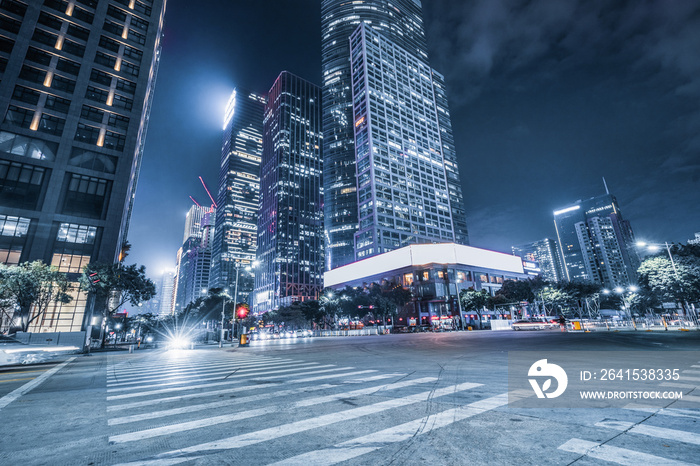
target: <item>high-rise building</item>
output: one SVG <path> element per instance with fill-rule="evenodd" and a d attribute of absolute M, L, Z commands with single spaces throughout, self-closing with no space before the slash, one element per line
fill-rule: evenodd
<path fill-rule="evenodd" d="M 187 305 L 198 298 L 207 294 L 210 278 L 212 250 L 213 224 L 216 214 L 216 208 L 204 209 L 204 213 L 199 219 L 199 229 L 192 229 L 190 221 L 202 208 L 194 205 L 190 210 L 186 220 L 185 231 L 187 238 L 178 253 L 177 264 L 177 274 L 174 287 L 173 311 L 180 311 L 185 309 Z"/>
<path fill-rule="evenodd" d="M 268 94 L 264 120 L 263 149 L 258 227 L 257 259 L 259 263 L 255 275 L 254 312 L 264 312 L 292 302 L 318 298 L 323 286 L 323 215 L 321 93 L 320 88 L 288 72 L 281 72 Z"/>
<path fill-rule="evenodd" d="M 322 0 L 322 46 L 326 268 L 330 270 L 361 258 L 415 243 L 453 241 L 467 245 L 468 237 L 461 190 L 443 77 L 429 67 L 421 4 L 419 0 L 369 0 L 361 2 L 346 2 L 338 0 Z M 371 67 L 370 73 L 360 73 L 357 68 L 351 69 L 350 37 L 361 23 L 366 27 L 356 37 L 356 52 L 352 59 L 356 67 Z M 389 176 L 376 182 L 362 171 L 369 169 L 365 164 L 369 157 L 387 165 L 377 168 L 375 175 Z M 424 203 L 423 186 L 439 191 L 439 197 Z M 383 43 L 381 47 L 359 45 L 369 35 Z M 415 174 L 413 165 L 430 167 L 425 175 Z M 411 192 L 421 192 L 416 202 L 409 202 Z M 373 191 L 371 200 L 357 190 Z M 355 150 L 356 137 L 363 145 Z M 380 199 L 382 206 L 368 204 Z M 370 151 L 383 150 L 387 153 L 375 154 Z M 396 59 L 389 54 L 398 54 L 402 58 Z M 380 192 L 374 191 L 381 183 Z"/>
<path fill-rule="evenodd" d="M 160 286 L 157 291 L 159 296 L 159 304 L 158 315 L 163 316 L 172 315 L 174 311 L 173 304 L 173 294 L 176 278 L 176 274 L 174 270 L 166 270 L 162 274 Z"/>
<path fill-rule="evenodd" d="M 209 212 L 209 208 L 204 207 L 197 205 L 192 205 L 186 215 L 183 243 L 190 237 L 202 238 L 202 234 L 203 230 L 202 225 L 202 218 Z M 213 229 L 210 229 L 211 233 L 213 233 Z"/>
<path fill-rule="evenodd" d="M 545 239 L 522 245 L 512 247 L 513 254 L 520 257 L 524 260 L 537 262 L 541 270 L 541 274 L 543 278 L 549 281 L 557 282 L 565 280 L 560 257 L 559 249 L 555 240 L 546 237 Z"/>
<path fill-rule="evenodd" d="M 25 2 L 17 0 L 7 0 L 0 3 L 0 158 L 0 261 L 11 264 L 38 259 L 58 267 L 74 284 L 83 266 L 90 262 L 112 262 L 118 259 L 126 239 L 140 165 L 160 53 L 160 44 L 166 0 L 65 1 Z M 31 330 L 75 331 L 86 327 L 85 296 L 74 287 L 72 303 L 51 307 Z"/>
<path fill-rule="evenodd" d="M 554 211 L 554 221 L 566 281 L 589 281 L 611 288 L 628 285 L 636 282 L 636 272 L 640 262 L 635 246 L 634 235 L 629 221 L 623 219 L 618 203 L 614 196 L 608 194 L 577 202 Z"/>
<path fill-rule="evenodd" d="M 690 239 L 686 242 L 690 245 L 700 245 L 700 232 L 696 232 L 695 234 L 695 238 L 694 239 Z"/>
<path fill-rule="evenodd" d="M 249 294 L 253 291 L 254 283 L 252 275 L 241 271 L 255 260 L 257 244 L 257 217 L 259 205 L 260 173 L 260 163 L 262 155 L 262 132 L 265 98 L 254 93 L 238 88 L 233 92 L 226 108 L 225 117 L 217 203 L 217 210 L 212 251 L 212 267 L 209 288 L 228 289 L 232 296 L 238 279 L 238 296 L 233 298 L 238 302 L 246 302 Z"/>

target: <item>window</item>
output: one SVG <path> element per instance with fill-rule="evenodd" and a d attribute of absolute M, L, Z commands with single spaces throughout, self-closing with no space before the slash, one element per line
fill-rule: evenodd
<path fill-rule="evenodd" d="M 25 108 L 17 107 L 13 105 L 10 105 L 7 111 L 5 118 L 5 123 L 23 128 L 29 128 L 31 124 L 34 115 L 34 111 Z"/>
<path fill-rule="evenodd" d="M 141 61 L 143 54 L 144 53 L 135 48 L 129 46 L 125 46 L 124 52 L 124 56 L 135 60 L 139 62 Z"/>
<path fill-rule="evenodd" d="M 59 57 L 57 65 L 57 70 L 62 71 L 75 76 L 79 75 L 80 66 L 77 62 Z"/>
<path fill-rule="evenodd" d="M 102 123 L 105 112 L 104 111 L 94 107 L 84 105 L 81 110 L 81 117 L 94 122 Z"/>
<path fill-rule="evenodd" d="M 83 41 L 87 41 L 89 37 L 90 31 L 89 29 L 79 26 L 72 24 L 70 24 L 67 29 L 68 35 Z"/>
<path fill-rule="evenodd" d="M 142 20 L 136 17 L 132 17 L 131 23 L 130 23 L 132 27 L 144 32 L 147 32 L 148 28 L 148 22 L 144 20 Z"/>
<path fill-rule="evenodd" d="M 99 137 L 100 129 L 96 127 L 86 125 L 79 122 L 75 137 L 75 140 L 83 143 L 96 145 Z"/>
<path fill-rule="evenodd" d="M 479 281 L 483 283 L 488 283 L 488 275 L 486 274 L 479 274 Z"/>
<path fill-rule="evenodd" d="M 85 52 L 85 46 L 82 45 L 68 39 L 65 39 L 62 48 L 63 51 L 79 57 L 83 57 Z"/>
<path fill-rule="evenodd" d="M 51 266 L 57 267 L 59 272 L 72 273 L 80 273 L 85 266 L 89 264 L 91 257 L 88 255 L 54 253 L 51 262 Z"/>
<path fill-rule="evenodd" d="M 141 45 L 145 45 L 146 41 L 146 36 L 138 32 L 133 29 L 129 29 L 128 34 L 127 40 L 134 42 Z"/>
<path fill-rule="evenodd" d="M 101 51 L 96 52 L 95 62 L 110 68 L 114 68 L 117 58 L 111 55 L 106 54 Z"/>
<path fill-rule="evenodd" d="M 63 21 L 59 18 L 55 16 L 42 11 L 40 14 L 37 22 L 43 25 L 55 30 L 60 31 Z"/>
<path fill-rule="evenodd" d="M 20 264 L 21 254 L 25 244 L 27 233 L 32 219 L 28 218 L 0 215 L 0 262 L 9 265 L 15 265 Z"/>
<path fill-rule="evenodd" d="M 121 115 L 115 114 L 109 114 L 108 125 L 125 130 L 128 129 L 129 122 L 129 118 Z"/>
<path fill-rule="evenodd" d="M 0 205 L 15 208 L 19 208 L 35 210 L 41 194 L 43 183 L 47 170 L 41 167 L 13 162 L 4 161 L 0 161 Z"/>
<path fill-rule="evenodd" d="M 77 2 L 88 7 L 93 9 L 97 7 L 98 1 L 96 0 L 76 0 Z"/>
<path fill-rule="evenodd" d="M 41 160 L 54 161 L 58 147 L 57 143 L 50 142 L 28 137 L 5 131 L 0 131 L 0 153 L 2 152 L 24 157 Z"/>
<path fill-rule="evenodd" d="M 110 4 L 107 11 L 107 15 L 121 21 L 125 21 L 127 17 L 127 14 L 122 10 L 111 5 Z"/>
<path fill-rule="evenodd" d="M 78 148 L 73 148 L 69 161 L 69 165 L 112 174 L 116 173 L 117 160 L 115 157 Z"/>
<path fill-rule="evenodd" d="M 0 37 L 0 51 L 5 52 L 9 54 L 13 49 L 15 41 L 2 37 Z"/>
<path fill-rule="evenodd" d="M 124 79 L 118 78 L 117 82 L 116 89 L 119 90 L 130 93 L 131 95 L 135 94 L 136 88 L 136 84 L 130 81 Z"/>
<path fill-rule="evenodd" d="M 70 100 L 51 95 L 50 94 L 47 98 L 45 105 L 45 108 L 55 110 L 64 113 L 68 113 L 71 101 Z"/>
<path fill-rule="evenodd" d="M 65 119 L 44 113 L 41 117 L 39 124 L 38 131 L 58 136 L 62 134 L 65 124 Z"/>
<path fill-rule="evenodd" d="M 90 77 L 90 81 L 94 82 L 108 86 L 111 86 L 112 76 L 100 70 L 92 69 Z"/>
<path fill-rule="evenodd" d="M 106 20 L 102 29 L 113 34 L 120 36 L 122 35 L 124 27 L 121 25 L 109 20 Z"/>
<path fill-rule="evenodd" d="M 115 94 L 113 99 L 112 106 L 116 108 L 122 108 L 126 110 L 132 110 L 133 105 L 133 101 L 132 100 L 122 96 Z"/>
<path fill-rule="evenodd" d="M 57 34 L 50 33 L 41 29 L 36 29 L 32 37 L 32 40 L 47 45 L 54 48 L 57 42 L 58 38 Z"/>
<path fill-rule="evenodd" d="M 119 151 L 123 151 L 125 144 L 125 135 L 118 133 L 110 131 L 106 131 L 105 135 L 104 144 L 105 148 L 111 149 Z"/>
<path fill-rule="evenodd" d="M 0 29 L 15 34 L 19 32 L 21 26 L 21 22 L 9 17 L 2 15 L 4 16 L 0 16 Z"/>
<path fill-rule="evenodd" d="M 51 88 L 54 89 L 64 91 L 68 93 L 73 93 L 75 87 L 76 81 L 61 76 L 55 75 L 52 80 Z"/>
<path fill-rule="evenodd" d="M 120 48 L 120 44 L 116 41 L 105 36 L 100 36 L 99 46 L 111 51 L 114 52 L 118 53 Z"/>
<path fill-rule="evenodd" d="M 87 99 L 102 103 L 106 103 L 108 98 L 109 92 L 101 89 L 90 86 L 88 86 L 86 94 Z"/>
<path fill-rule="evenodd" d="M 103 218 L 103 210 L 109 190 L 110 182 L 102 179 L 76 174 L 68 174 L 69 179 L 62 211 L 63 214 L 80 216 L 94 218 Z"/>
<path fill-rule="evenodd" d="M 48 66 L 51 61 L 52 55 L 46 52 L 30 46 L 28 50 L 26 55 L 26 59 L 32 62 Z"/>
<path fill-rule="evenodd" d="M 139 66 L 126 61 L 122 61 L 120 70 L 125 73 L 135 76 L 139 75 L 140 68 Z"/>
<path fill-rule="evenodd" d="M 137 1 L 134 6 L 134 10 L 147 16 L 151 15 L 152 11 L 151 7 L 145 5 Z"/>
<path fill-rule="evenodd" d="M 44 5 L 57 11 L 64 14 L 68 6 L 68 2 L 65 0 L 45 0 Z"/>
<path fill-rule="evenodd" d="M 93 226 L 65 223 L 61 223 L 59 229 L 56 240 L 59 242 L 63 242 L 79 244 L 94 244 L 97 228 Z"/>
<path fill-rule="evenodd" d="M 85 22 L 91 25 L 94 19 L 94 14 L 89 12 L 86 10 L 76 6 L 73 11 L 72 17 Z"/>
<path fill-rule="evenodd" d="M 21 86 L 17 85 L 14 90 L 12 98 L 28 104 L 36 105 L 38 102 L 41 94 L 37 91 Z"/>
<path fill-rule="evenodd" d="M 27 8 L 27 4 L 14 0 L 2 0 L 0 3 L 0 9 L 16 14 L 23 17 L 25 15 Z"/>

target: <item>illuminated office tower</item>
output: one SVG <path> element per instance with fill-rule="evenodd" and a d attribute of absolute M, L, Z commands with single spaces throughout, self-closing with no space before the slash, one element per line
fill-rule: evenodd
<path fill-rule="evenodd" d="M 321 93 L 319 87 L 287 72 L 281 72 L 268 94 L 264 120 L 262 169 L 261 174 L 260 209 L 258 223 L 258 265 L 255 276 L 255 293 L 254 312 L 260 313 L 299 301 L 317 299 L 323 287 L 323 215 Z"/>
<path fill-rule="evenodd" d="M 127 237 L 158 65 L 165 6 L 165 0 L 35 1 L 3 0 L 0 5 L 0 262 L 10 264 L 38 260 L 58 267 L 73 282 L 72 303 L 50 307 L 46 314 L 32 323 L 31 331 L 79 331 L 91 323 L 85 313 L 85 294 L 77 291 L 76 280 L 83 267 L 90 262 L 111 263 L 119 259 Z"/>
<path fill-rule="evenodd" d="M 359 229 L 355 236 L 355 255 L 358 260 L 417 243 L 463 243 L 467 242 L 466 227 L 461 191 L 455 191 L 459 179 L 448 116 L 441 120 L 439 115 L 445 111 L 443 79 L 419 57 L 394 43 L 363 23 L 351 37 L 351 52 L 356 163 L 359 208 Z M 449 144 L 444 140 L 445 132 L 450 134 Z"/>
<path fill-rule="evenodd" d="M 418 242 L 454 241 L 463 244 L 469 243 L 461 189 L 443 77 L 429 67 L 421 4 L 418 0 L 370 0 L 359 2 L 347 2 L 339 0 L 322 0 L 322 54 L 324 157 L 325 230 L 326 240 L 326 269 L 330 270 L 364 257 Z M 406 212 L 396 211 L 398 224 L 380 227 L 386 236 L 378 237 L 375 246 L 368 246 L 369 236 L 379 233 L 378 215 L 360 225 L 355 140 L 357 118 L 353 106 L 353 87 L 349 38 L 361 23 L 419 67 L 427 78 L 426 99 L 415 103 L 428 113 L 419 116 L 409 105 L 410 112 L 392 119 L 392 127 L 402 133 L 417 125 L 432 130 L 428 150 L 438 151 L 439 157 L 431 152 L 431 158 L 438 159 L 443 173 L 439 182 L 449 199 L 449 222 L 441 221 L 444 212 L 429 212 L 428 224 L 423 221 L 427 218 L 411 217 L 410 208 L 401 198 L 407 191 L 392 197 L 392 203 L 396 200 L 400 209 L 409 208 Z M 374 75 L 377 86 L 384 82 L 395 100 L 405 100 L 408 96 L 401 94 L 409 88 L 401 84 L 396 88 L 396 69 L 384 70 L 378 67 Z M 414 145 L 401 134 L 398 148 L 391 146 L 404 158 L 421 157 L 417 150 L 415 155 L 409 153 L 410 147 L 401 145 L 405 142 Z M 374 107 L 367 107 L 366 123 L 373 122 L 373 117 L 384 118 Z M 432 234 L 434 221 L 439 225 L 448 225 L 449 234 Z M 367 234 L 368 221 L 375 225 L 374 233 Z M 408 173 L 400 177 L 402 183 L 408 179 Z M 431 173 L 439 170 L 431 166 Z M 417 74 L 410 70 L 410 76 Z M 420 75 L 413 78 L 422 80 Z"/>
<path fill-rule="evenodd" d="M 522 245 L 512 247 L 513 254 L 527 261 L 532 261 L 537 262 L 542 272 L 542 277 L 547 280 L 557 282 L 564 280 L 564 274 L 562 268 L 559 249 L 555 240 L 546 237 L 545 239 Z"/>
<path fill-rule="evenodd" d="M 235 293 L 236 281 L 238 281 L 238 295 L 235 302 L 246 302 L 249 294 L 253 291 L 254 283 L 252 275 L 243 271 L 255 261 L 257 242 L 257 219 L 260 183 L 260 164 L 262 153 L 262 129 L 265 98 L 256 94 L 239 88 L 232 93 L 225 112 L 217 207 L 212 254 L 212 268 L 208 288 L 228 289 L 231 296 Z"/>
<path fill-rule="evenodd" d="M 640 263 L 635 247 L 634 236 L 630 223 L 623 219 L 618 203 L 614 196 L 608 194 L 576 202 L 553 212 L 558 244 L 560 248 L 565 279 L 571 281 L 587 281 L 597 283 L 610 288 L 636 283 L 636 272 Z"/>

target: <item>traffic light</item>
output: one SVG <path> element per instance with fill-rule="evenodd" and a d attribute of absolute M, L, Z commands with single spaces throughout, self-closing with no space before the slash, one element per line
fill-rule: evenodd
<path fill-rule="evenodd" d="M 247 317 L 250 310 L 248 305 L 246 304 L 238 304 L 236 308 L 236 316 L 241 320 L 246 318 Z"/>
<path fill-rule="evenodd" d="M 92 284 L 93 285 L 94 285 L 101 281 L 100 280 L 97 272 L 94 272 L 89 274 L 89 278 Z"/>

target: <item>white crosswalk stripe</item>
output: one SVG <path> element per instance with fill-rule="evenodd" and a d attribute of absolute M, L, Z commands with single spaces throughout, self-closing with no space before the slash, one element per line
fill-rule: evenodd
<path fill-rule="evenodd" d="M 688 466 L 690 463 L 673 460 L 642 452 L 601 444 L 576 438 L 575 438 L 558 447 L 561 450 L 566 451 L 617 464 L 631 466 L 647 465 L 664 466 Z"/>
<path fill-rule="evenodd" d="M 651 436 L 668 440 L 672 440 L 696 445 L 700 445 L 700 434 L 673 429 L 666 428 L 645 424 L 636 424 L 631 422 L 621 421 L 610 420 L 598 422 L 594 425 L 597 427 L 602 427 L 621 431 L 625 431 L 630 434 L 637 434 Z"/>

